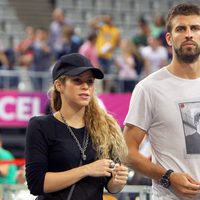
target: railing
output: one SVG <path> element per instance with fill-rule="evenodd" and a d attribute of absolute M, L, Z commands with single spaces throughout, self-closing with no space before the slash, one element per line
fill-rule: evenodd
<path fill-rule="evenodd" d="M 23 91 L 48 91 L 48 90 L 52 83 L 52 80 L 50 71 L 46 72 L 40 72 L 30 71 L 25 68 L 21 67 L 17 68 L 19 69 L 13 70 L 4 70 L 0 69 L 0 89 L 13 89 Z M 124 84 L 123 79 L 121 79 L 116 75 L 118 74 L 108 74 L 110 75 L 105 75 L 104 80 L 104 85 L 102 81 L 95 81 L 97 82 L 96 86 L 97 92 L 101 93 L 102 92 L 110 92 L 121 93 L 125 91 L 124 88 Z M 134 80 L 129 80 L 132 81 Z"/>
<path fill-rule="evenodd" d="M 28 71 L 27 69 L 20 67 L 18 68 L 20 69 L 12 70 L 0 70 L 0 88 L 3 89 L 15 89 L 23 91 L 32 91 L 37 90 L 46 91 L 49 86 L 51 82 L 51 77 L 50 72 L 40 72 Z"/>
<path fill-rule="evenodd" d="M 35 197 L 31 196 L 27 196 L 30 195 L 26 185 L 21 184 L 11 185 L 2 185 L 4 184 L 0 185 L 0 200 L 2 197 L 2 200 L 26 200 L 24 199 L 29 200 L 35 199 Z M 130 194 L 138 194 L 139 196 L 139 200 L 150 200 L 152 199 L 151 195 L 152 193 L 151 186 L 133 185 L 126 185 L 121 192 L 117 194 L 117 198 L 118 197 L 122 200 L 130 200 L 129 195 Z M 106 189 L 105 192 L 106 193 L 107 193 Z"/>

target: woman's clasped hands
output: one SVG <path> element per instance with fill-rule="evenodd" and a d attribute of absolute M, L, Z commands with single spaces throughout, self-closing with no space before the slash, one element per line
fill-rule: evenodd
<path fill-rule="evenodd" d="M 91 163 L 84 166 L 87 176 L 99 177 L 102 176 L 111 177 L 111 178 L 108 184 L 109 185 L 115 188 L 119 188 L 121 190 L 126 183 L 128 179 L 128 169 L 125 165 L 117 163 L 114 163 L 112 160 L 108 159 L 102 159 Z"/>

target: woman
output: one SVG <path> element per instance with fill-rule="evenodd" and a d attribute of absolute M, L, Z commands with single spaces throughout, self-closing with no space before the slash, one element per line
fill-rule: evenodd
<path fill-rule="evenodd" d="M 32 194 L 37 195 L 39 200 L 56 200 L 63 199 L 80 200 L 87 200 L 102 199 L 104 185 L 110 193 L 114 193 L 119 192 L 126 183 L 128 175 L 128 170 L 124 165 L 120 164 L 128 152 L 119 127 L 114 119 L 99 105 L 94 93 L 94 78 L 102 79 L 104 75 L 99 69 L 93 67 L 87 58 L 79 54 L 75 53 L 64 56 L 59 59 L 52 70 L 53 82 L 52 97 L 51 101 L 52 109 L 54 114 L 32 118 L 29 123 L 27 130 L 26 147 L 26 175 L 28 186 Z"/>
<path fill-rule="evenodd" d="M 121 52 L 114 60 L 116 65 L 119 69 L 118 75 L 119 81 L 120 90 L 123 92 L 132 92 L 137 82 L 138 76 L 135 67 L 136 65 L 134 57 L 134 46 L 132 42 L 127 39 L 122 39 L 120 45 Z"/>

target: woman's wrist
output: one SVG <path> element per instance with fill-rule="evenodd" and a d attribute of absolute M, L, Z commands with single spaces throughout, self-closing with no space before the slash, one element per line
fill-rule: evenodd
<path fill-rule="evenodd" d="M 88 170 L 88 165 L 85 165 L 78 167 L 81 168 L 82 172 L 82 174 L 84 177 L 89 176 L 90 176 L 89 169 Z"/>
<path fill-rule="evenodd" d="M 107 188 L 108 192 L 112 194 L 114 194 L 118 193 L 124 188 L 125 184 L 121 184 L 117 183 L 114 179 L 114 177 L 112 177 L 108 183 Z"/>

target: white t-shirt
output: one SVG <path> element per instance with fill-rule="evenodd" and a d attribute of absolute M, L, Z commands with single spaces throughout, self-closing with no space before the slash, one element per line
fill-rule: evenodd
<path fill-rule="evenodd" d="M 177 172 L 185 172 L 191 175 L 195 180 L 200 181 L 200 137 L 196 136 L 194 140 L 190 139 L 190 143 L 187 143 L 186 136 L 196 133 L 196 126 L 195 117 L 200 111 L 200 78 L 191 80 L 179 78 L 169 72 L 165 66 L 163 68 L 145 78 L 144 80 L 140 81 L 134 90 L 131 98 L 129 110 L 124 123 L 132 124 L 144 130 L 148 133 L 152 149 L 153 158 L 153 162 L 161 165 L 166 169 L 172 169 Z M 154 200 L 184 200 L 188 198 L 178 197 L 168 189 L 164 188 L 155 181 L 153 181 L 153 186 Z M 195 200 L 200 199 L 199 195 Z M 190 144 L 192 140 L 193 145 Z M 195 148 L 190 148 L 192 146 Z"/>
<path fill-rule="evenodd" d="M 157 47 L 156 49 L 152 49 L 152 47 L 148 46 L 141 48 L 141 53 L 144 58 L 149 61 L 150 67 L 150 68 L 149 72 L 152 73 L 158 70 L 162 67 L 163 63 L 166 63 L 168 59 L 168 55 L 167 50 L 165 47 L 161 46 Z"/>

